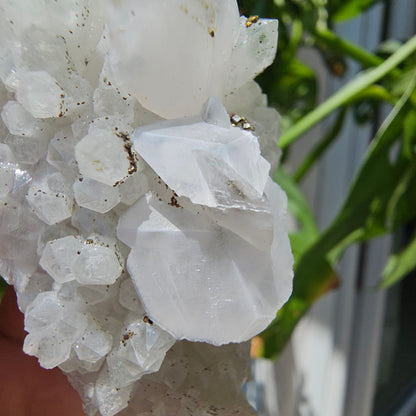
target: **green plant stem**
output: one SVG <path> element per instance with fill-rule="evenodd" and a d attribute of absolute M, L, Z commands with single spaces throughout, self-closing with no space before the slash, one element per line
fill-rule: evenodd
<path fill-rule="evenodd" d="M 279 146 L 283 149 L 287 147 L 304 133 L 336 109 L 344 105 L 356 95 L 366 88 L 378 81 L 395 68 L 399 64 L 409 56 L 416 51 L 416 34 L 391 56 L 381 64 L 375 68 L 361 73 L 354 79 L 349 82 L 336 93 L 320 105 L 314 110 L 301 119 L 294 125 L 281 135 L 279 142 Z"/>
<path fill-rule="evenodd" d="M 300 182 L 313 166 L 337 137 L 342 127 L 347 110 L 347 106 L 359 100 L 369 99 L 382 100 L 395 106 L 396 102 L 394 98 L 386 89 L 379 85 L 372 85 L 361 92 L 351 99 L 351 101 L 347 102 L 346 106 L 342 107 L 333 125 L 330 130 L 325 136 L 310 152 L 299 166 L 293 175 L 293 179 L 298 183 Z"/>
<path fill-rule="evenodd" d="M 385 61 L 383 59 L 373 54 L 360 46 L 340 37 L 330 30 L 328 29 L 320 29 L 313 33 L 316 38 L 319 41 L 327 45 L 331 48 L 335 50 L 340 51 L 347 55 L 351 57 L 362 64 L 366 68 L 377 66 L 383 63 Z"/>
<path fill-rule="evenodd" d="M 390 93 L 387 89 L 380 85 L 375 84 L 368 87 L 357 94 L 348 101 L 347 101 L 346 105 L 349 105 L 359 101 L 366 100 L 372 100 L 383 101 L 388 103 L 394 106 L 397 103 L 398 99 Z"/>
<path fill-rule="evenodd" d="M 307 173 L 316 162 L 336 138 L 341 130 L 345 117 L 347 111 L 346 107 L 342 108 L 337 117 L 334 124 L 330 130 L 326 135 L 312 150 L 297 169 L 293 176 L 293 178 L 296 182 L 300 182 Z"/>

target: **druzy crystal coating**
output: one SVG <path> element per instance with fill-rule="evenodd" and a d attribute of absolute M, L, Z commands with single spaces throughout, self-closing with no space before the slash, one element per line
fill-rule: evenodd
<path fill-rule="evenodd" d="M 25 313 L 25 353 L 36 356 L 45 368 L 61 367 L 82 397 L 86 415 L 254 415 L 239 389 L 248 376 L 248 340 L 264 329 L 290 295 L 293 263 L 287 232 L 285 194 L 268 176 L 277 168 L 279 117 L 253 78 L 272 62 L 276 53 L 277 21 L 239 16 L 236 0 L 102 0 L 12 1 L 0 0 L 0 273 L 16 290 L 19 308 Z"/>

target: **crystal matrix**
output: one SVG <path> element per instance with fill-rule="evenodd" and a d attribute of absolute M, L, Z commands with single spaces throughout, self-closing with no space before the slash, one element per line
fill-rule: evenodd
<path fill-rule="evenodd" d="M 16 289 L 19 307 L 25 314 L 25 352 L 36 356 L 45 368 L 61 367 L 82 397 L 86 415 L 254 415 L 239 389 L 248 376 L 248 346 L 246 341 L 265 328 L 291 293 L 292 260 L 286 226 L 286 196 L 269 178 L 269 169 L 276 169 L 280 152 L 275 146 L 280 118 L 252 79 L 274 60 L 277 37 L 277 21 L 259 19 L 255 22 L 239 15 L 235 0 L 122 0 L 0 1 L 0 273 Z"/>

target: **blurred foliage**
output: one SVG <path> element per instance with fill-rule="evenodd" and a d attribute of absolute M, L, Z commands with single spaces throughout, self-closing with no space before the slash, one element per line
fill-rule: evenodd
<path fill-rule="evenodd" d="M 382 61 L 358 47 L 349 52 L 349 42 L 336 36 L 331 30 L 335 22 L 354 17 L 374 4 L 376 0 L 273 0 L 239 0 L 240 12 L 248 16 L 253 15 L 279 19 L 279 38 L 277 58 L 271 67 L 258 78 L 259 82 L 268 93 L 270 104 L 278 108 L 284 118 L 283 123 L 293 123 L 310 111 L 316 106 L 318 90 L 316 74 L 308 65 L 297 58 L 297 53 L 300 47 L 312 47 L 318 50 L 329 71 L 336 76 L 343 76 L 346 67 L 345 56 L 351 54 L 361 55 L 359 60 L 367 67 Z"/>
<path fill-rule="evenodd" d="M 378 0 L 239 0 L 241 14 L 279 19 L 279 41 L 277 58 L 272 66 L 257 79 L 269 97 L 269 101 L 282 115 L 282 133 L 279 143 L 284 150 L 284 155 L 290 152 L 292 143 L 305 135 L 306 141 L 309 129 L 326 117 L 333 114 L 333 123 L 325 134 L 295 170 L 295 174 L 287 174 L 284 163 L 273 178 L 288 194 L 288 208 L 300 226 L 290 237 L 295 260 L 295 272 L 293 293 L 290 299 L 278 313 L 275 320 L 261 335 L 263 339 L 262 356 L 275 358 L 282 350 L 299 320 L 319 297 L 338 286 L 343 278 L 336 273 L 337 262 L 346 248 L 353 243 L 363 242 L 380 235 L 393 232 L 416 218 L 416 36 L 404 43 L 394 40 L 385 41 L 373 52 L 340 37 L 332 30 L 338 22 L 356 17 L 374 5 Z M 369 146 L 342 207 L 328 228 L 320 233 L 314 219 L 314 215 L 302 193 L 300 183 L 338 137 L 348 113 L 353 115 L 356 123 L 374 123 L 381 105 L 390 109 L 390 113 L 381 125 Z M 353 59 L 363 69 L 331 97 L 318 105 L 319 82 L 316 72 L 298 57 L 300 48 L 310 48 L 317 51 L 327 71 L 334 77 L 343 77 L 347 63 Z M 416 267 L 416 233 L 406 245 L 392 254 L 385 267 L 380 287 L 386 287 L 398 281 Z"/>
<path fill-rule="evenodd" d="M 381 287 L 386 288 L 394 284 L 398 281 L 404 276 L 416 269 L 416 233 L 412 238 L 407 246 L 399 252 L 392 255 L 389 259 L 384 269 L 381 283 Z"/>

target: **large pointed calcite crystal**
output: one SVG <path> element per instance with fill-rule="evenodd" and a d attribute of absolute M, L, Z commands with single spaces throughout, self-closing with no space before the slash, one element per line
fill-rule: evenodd
<path fill-rule="evenodd" d="M 273 62 L 276 52 L 276 47 L 278 31 L 278 21 L 270 19 L 259 19 L 256 17 L 248 21 L 245 16 L 240 16 L 240 26 L 239 35 L 233 48 L 231 60 L 232 64 L 228 76 L 227 83 L 228 87 L 227 92 L 233 91 L 244 85 L 248 80 L 252 79 Z M 256 59 L 247 59 L 248 56 L 256 56 Z"/>
<path fill-rule="evenodd" d="M 135 130 L 133 137 L 133 147 L 142 158 L 149 164 L 168 186 L 180 196 L 186 196 L 194 203 L 214 207 L 221 205 L 232 207 L 233 203 L 227 195 L 234 195 L 245 194 L 252 199 L 262 195 L 268 176 L 270 165 L 261 155 L 257 138 L 251 132 L 233 128 L 230 123 L 224 127 L 218 124 L 222 122 L 198 120 L 190 123 L 185 121 L 167 122 Z"/>
<path fill-rule="evenodd" d="M 277 20 L 261 19 L 254 24 L 246 25 L 246 17 L 239 18 L 236 0 L 184 0 L 180 1 L 160 0 L 129 0 L 121 2 L 102 2 L 107 14 L 111 18 L 108 23 L 111 37 L 112 49 L 109 60 L 115 75 L 130 92 L 135 95 L 143 106 L 161 116 L 169 119 L 198 114 L 207 98 L 212 94 L 222 97 L 227 93 L 236 90 L 272 63 L 276 52 L 277 34 Z M 156 19 L 149 19 L 155 7 L 163 11 Z"/>
<path fill-rule="evenodd" d="M 231 127 L 230 121 L 225 109 L 216 97 L 210 97 L 203 109 L 201 119 L 169 121 L 137 129 L 132 136 L 133 147 L 175 193 L 174 198 L 184 196 L 195 204 L 201 204 L 206 215 L 210 216 L 216 223 L 234 232 L 257 248 L 262 250 L 270 246 L 273 236 L 270 205 L 263 195 L 264 188 L 267 180 L 270 164 L 261 156 L 257 137 L 249 131 Z"/>
<path fill-rule="evenodd" d="M 185 0 L 181 1 L 161 0 L 129 0 L 113 5 L 110 1 L 105 2 L 109 17 L 109 30 L 113 47 L 111 62 L 123 83 L 139 100 L 143 106 L 166 118 L 173 118 L 199 113 L 203 104 L 211 94 L 221 95 L 225 88 L 225 76 L 230 65 L 230 59 L 233 47 L 238 35 L 239 25 L 238 9 L 235 0 Z M 149 18 L 155 8 L 164 11 L 154 19 Z"/>

